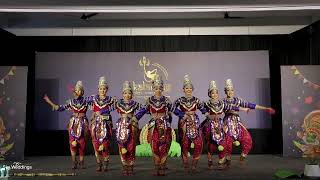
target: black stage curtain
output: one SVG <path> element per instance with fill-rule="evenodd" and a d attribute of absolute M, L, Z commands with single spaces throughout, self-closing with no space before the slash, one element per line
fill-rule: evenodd
<path fill-rule="evenodd" d="M 0 28 L 0 37 L 1 41 L 0 45 L 1 55 L 0 66 L 28 66 L 27 89 L 27 95 L 26 114 L 26 118 L 25 141 L 25 156 L 27 155 L 26 150 L 30 147 L 29 145 L 33 140 L 31 139 L 34 135 L 31 133 L 33 128 L 32 119 L 33 121 L 34 101 L 34 91 L 35 83 L 34 85 L 35 79 L 35 57 L 34 48 L 28 46 L 26 42 L 21 43 L 21 41 L 14 35 Z"/>
<path fill-rule="evenodd" d="M 33 130 L 33 126 L 34 82 L 35 81 L 34 70 L 35 58 L 34 53 L 37 52 L 167 52 L 190 51 L 236 51 L 259 50 L 269 50 L 270 62 L 271 105 L 278 111 L 272 118 L 272 129 L 251 129 L 250 131 L 254 138 L 254 146 L 251 153 L 267 153 L 282 154 L 282 132 L 281 109 L 281 88 L 280 65 L 291 65 L 295 64 L 304 65 L 311 65 L 320 64 L 319 50 L 320 36 L 320 22 L 317 22 L 289 35 L 253 35 L 249 36 L 245 35 L 237 36 L 134 36 L 90 37 L 15 37 L 7 32 L 1 31 L 0 37 L 6 39 L 2 44 L 1 49 L 9 50 L 3 44 L 9 44 L 11 54 L 15 53 L 13 57 L 8 56 L 0 63 L 12 65 L 18 61 L 10 61 L 14 59 L 22 60 L 22 64 L 29 65 L 28 90 L 28 106 L 26 134 L 26 146 L 25 151 L 26 155 L 68 155 L 68 143 L 66 138 L 67 133 L 64 131 L 37 132 Z M 60 147 L 62 146 L 66 147 L 62 150 L 57 152 L 52 152 L 48 151 L 49 147 Z M 114 143 L 111 152 L 117 153 L 116 146 Z M 48 148 L 39 149 L 39 144 Z M 56 137 L 61 135 L 61 139 Z"/>

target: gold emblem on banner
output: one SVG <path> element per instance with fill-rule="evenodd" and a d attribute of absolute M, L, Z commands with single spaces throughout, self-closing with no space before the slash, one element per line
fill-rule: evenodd
<path fill-rule="evenodd" d="M 152 81 L 159 75 L 162 77 L 165 82 L 168 80 L 168 72 L 166 68 L 160 64 L 156 62 L 155 63 L 151 63 L 150 59 L 149 59 L 144 56 L 139 60 L 139 66 L 142 68 L 143 78 L 142 82 L 138 83 L 140 82 L 133 81 L 133 84 L 134 94 L 136 98 L 141 98 L 146 99 L 151 96 L 153 95 L 152 85 Z M 164 91 L 162 92 L 166 93 L 170 92 L 172 88 L 171 84 L 164 83 Z"/>

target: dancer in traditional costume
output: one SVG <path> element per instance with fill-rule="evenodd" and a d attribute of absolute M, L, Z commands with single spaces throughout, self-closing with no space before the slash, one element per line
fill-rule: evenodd
<path fill-rule="evenodd" d="M 116 104 L 116 109 L 120 116 L 116 124 L 116 136 L 118 144 L 120 157 L 121 157 L 121 161 L 123 166 L 123 175 L 127 176 L 133 175 L 133 168 L 135 160 L 136 139 L 138 128 L 138 122 L 134 115 L 135 111 L 139 110 L 141 108 L 141 104 L 137 103 L 136 101 L 132 100 L 133 96 L 133 89 L 131 83 L 128 81 L 124 81 L 122 91 L 123 99 L 118 100 Z"/>
<path fill-rule="evenodd" d="M 240 156 L 240 163 L 244 163 L 244 161 L 252 147 L 252 138 L 250 134 L 241 121 L 240 117 L 236 111 L 232 110 L 228 110 L 225 114 L 224 120 L 226 136 L 227 140 L 226 150 L 226 154 L 227 164 L 230 165 L 231 160 L 232 146 L 233 144 L 237 146 L 241 145 L 242 149 L 242 152 Z M 231 79 L 227 79 L 225 82 L 225 89 L 226 99 L 225 97 L 224 102 L 227 106 L 231 105 L 233 106 L 246 108 L 263 110 L 273 115 L 275 111 L 271 108 L 262 106 L 252 103 L 246 101 L 238 97 L 234 97 L 234 89 L 233 84 Z"/>
<path fill-rule="evenodd" d="M 110 150 L 110 145 L 112 133 L 112 118 L 110 112 L 115 109 L 116 99 L 107 95 L 108 85 L 104 76 L 99 78 L 98 90 L 98 94 L 90 97 L 88 101 L 91 106 L 93 112 L 93 116 L 91 120 L 90 130 L 97 163 L 97 167 L 96 171 L 99 172 L 104 171 L 108 171 L 109 160 Z"/>
<path fill-rule="evenodd" d="M 79 163 L 81 169 L 85 168 L 84 165 L 85 146 L 86 144 L 85 140 L 85 136 L 88 132 L 88 120 L 86 114 L 88 107 L 88 99 L 83 97 L 84 93 L 84 89 L 82 83 L 82 81 L 78 81 L 75 86 L 74 91 L 74 99 L 68 100 L 67 104 L 61 105 L 57 105 L 52 102 L 46 94 L 43 99 L 50 105 L 51 105 L 53 110 L 58 111 L 63 111 L 68 110 L 73 112 L 73 113 L 68 124 L 68 130 L 70 150 L 73 164 L 72 169 L 77 169 L 78 165 L 77 158 L 77 151 L 79 154 L 79 158 L 80 162 Z"/>
<path fill-rule="evenodd" d="M 201 124 L 203 135 L 206 142 L 208 151 L 207 155 L 208 161 L 208 168 L 213 170 L 213 164 L 212 157 L 214 152 L 218 151 L 218 155 L 219 159 L 218 164 L 218 169 L 224 169 L 226 164 L 225 152 L 226 140 L 224 131 L 223 126 L 223 120 L 224 112 L 232 110 L 235 111 L 239 111 L 239 109 L 246 111 L 248 111 L 248 108 L 237 107 L 230 105 L 226 105 L 223 101 L 219 99 L 218 89 L 215 81 L 211 81 L 209 85 L 208 94 L 210 98 L 209 100 L 204 102 L 204 106 L 206 118 Z"/>
<path fill-rule="evenodd" d="M 149 122 L 149 128 L 148 137 L 150 141 L 153 154 L 153 158 L 155 167 L 154 175 L 161 176 L 165 175 L 166 162 L 168 154 L 172 139 L 172 131 L 170 126 L 171 120 L 171 116 L 172 104 L 170 100 L 166 97 L 162 95 L 163 89 L 164 88 L 162 79 L 158 76 L 152 81 L 152 88 L 154 91 L 154 95 L 148 98 L 144 107 L 135 115 L 138 120 L 146 113 L 151 114 L 151 119 Z"/>
<path fill-rule="evenodd" d="M 177 99 L 174 103 L 174 114 L 179 117 L 178 126 L 179 142 L 182 148 L 182 159 L 184 167 L 186 173 L 190 173 L 189 166 L 189 162 L 188 155 L 190 148 L 194 148 L 193 155 L 192 166 L 190 171 L 195 174 L 198 161 L 202 152 L 203 145 L 202 134 L 200 128 L 200 123 L 199 118 L 195 111 L 200 110 L 203 114 L 205 111 L 203 107 L 203 103 L 201 103 L 199 99 L 193 96 L 192 93 L 194 89 L 193 85 L 188 75 L 185 75 L 183 85 L 183 90 L 185 94 L 184 96 Z"/>

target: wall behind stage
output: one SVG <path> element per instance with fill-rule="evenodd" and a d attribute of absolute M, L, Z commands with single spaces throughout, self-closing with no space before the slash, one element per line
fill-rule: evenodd
<path fill-rule="evenodd" d="M 1 66 L 0 69 L 0 160 L 23 160 L 24 156 L 25 136 L 26 108 L 27 92 L 27 78 L 28 68 L 21 66 Z"/>
<path fill-rule="evenodd" d="M 103 75 L 106 76 L 110 88 L 108 94 L 112 96 L 122 97 L 121 90 L 123 81 L 127 80 L 134 81 L 135 85 L 135 99 L 141 103 L 144 103 L 144 98 L 153 94 L 150 88 L 150 77 L 155 73 L 161 74 L 165 82 L 167 90 L 164 94 L 170 97 L 172 101 L 183 95 L 182 88 L 183 78 L 185 74 L 189 74 L 195 87 L 194 95 L 202 100 L 208 100 L 207 91 L 210 80 L 216 80 L 220 92 L 220 96 L 224 98 L 224 81 L 228 78 L 232 78 L 236 91 L 236 95 L 249 101 L 268 106 L 270 106 L 269 61 L 268 51 L 227 51 L 225 52 L 120 52 L 100 52 L 84 53 L 76 52 L 72 53 L 52 52 L 38 52 L 36 55 L 36 72 L 35 121 L 36 129 L 41 130 L 65 130 L 70 113 L 60 113 L 52 112 L 48 105 L 43 102 L 42 97 L 44 93 L 48 94 L 54 102 L 62 104 L 71 97 L 70 88 L 74 85 L 77 80 L 82 80 L 85 88 L 85 94 L 89 95 L 97 93 L 98 78 Z M 266 113 L 257 111 L 252 111 L 248 114 L 242 113 L 244 123 L 250 128 L 270 128 L 271 124 L 270 117 Z M 140 127 L 148 122 L 148 118 L 146 115 L 139 123 Z M 174 117 L 172 126 L 177 129 L 177 117 Z M 113 112 L 114 121 L 118 118 L 117 114 Z M 146 57 L 145 66 L 143 62 L 143 57 Z"/>
<path fill-rule="evenodd" d="M 283 155 L 286 156 L 301 157 L 303 150 L 306 150 L 315 146 L 319 147 L 320 135 L 320 65 L 300 65 L 298 66 L 281 66 L 281 82 L 282 104 L 282 113 L 283 135 Z"/>

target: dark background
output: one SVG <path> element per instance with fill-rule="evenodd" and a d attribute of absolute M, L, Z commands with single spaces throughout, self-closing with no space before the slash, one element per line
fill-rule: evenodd
<path fill-rule="evenodd" d="M 272 118 L 272 129 L 249 129 L 253 137 L 254 145 L 251 153 L 263 153 L 282 154 L 282 132 L 281 109 L 281 86 L 280 65 L 309 65 L 320 64 L 319 50 L 320 36 L 320 22 L 315 23 L 289 35 L 248 35 L 234 36 L 140 36 L 134 37 L 130 36 L 126 37 L 17 37 L 5 31 L 0 29 L 1 44 L 0 47 L 4 58 L 0 61 L 0 65 L 21 65 L 28 66 L 28 90 L 26 127 L 25 156 L 40 155 L 69 155 L 67 133 L 66 131 L 34 131 L 33 115 L 35 86 L 35 52 L 141 52 L 165 52 L 188 51 L 236 51 L 259 50 L 269 50 L 270 64 L 271 105 L 278 111 Z M 117 148 L 113 142 L 111 153 L 117 153 Z M 41 143 L 45 148 L 39 148 L 39 143 Z M 92 148 L 87 152 L 92 154 Z M 91 148 L 90 143 L 88 143 L 88 148 Z"/>

